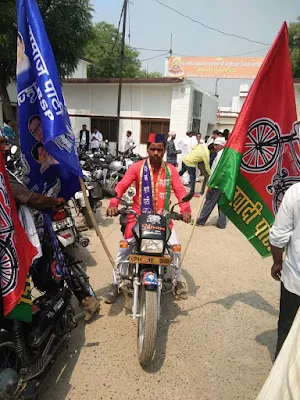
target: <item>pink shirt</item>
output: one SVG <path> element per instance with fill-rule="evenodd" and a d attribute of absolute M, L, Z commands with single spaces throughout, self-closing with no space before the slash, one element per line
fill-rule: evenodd
<path fill-rule="evenodd" d="M 121 181 L 116 186 L 115 190 L 120 198 L 121 198 L 131 184 L 135 182 L 136 194 L 133 200 L 134 201 L 133 208 L 137 213 L 140 213 L 140 199 L 139 195 L 140 185 L 140 170 L 143 163 L 143 160 L 132 165 L 128 170 Z M 186 194 L 186 191 L 182 183 L 178 172 L 174 166 L 170 164 L 168 164 L 171 171 L 171 187 L 173 190 L 178 201 L 180 202 Z M 129 238 L 132 237 L 132 229 L 135 223 L 135 219 L 134 216 L 130 215 L 126 226 L 125 234 L 125 238 Z M 181 213 L 191 213 L 190 203 L 186 202 L 179 205 Z M 110 202 L 109 207 L 118 207 L 120 201 L 114 197 Z M 153 174 L 154 184 L 156 184 L 158 177 L 159 170 L 155 171 L 152 168 Z"/>

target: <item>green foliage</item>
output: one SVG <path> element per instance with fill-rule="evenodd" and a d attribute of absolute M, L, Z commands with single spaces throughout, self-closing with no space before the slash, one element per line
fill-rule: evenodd
<path fill-rule="evenodd" d="M 88 70 L 88 78 L 110 78 L 119 77 L 120 73 L 120 60 L 121 36 L 116 27 L 103 21 L 96 24 L 93 29 L 93 36 L 85 48 L 84 57 L 93 63 Z M 127 78 L 147 78 L 162 77 L 161 73 L 155 72 L 147 74 L 147 72 L 141 69 L 141 63 L 139 59 L 139 52 L 127 45 L 125 45 L 124 58 L 124 63 L 123 76 Z"/>
<path fill-rule="evenodd" d="M 74 71 L 82 54 L 84 46 L 90 38 L 92 29 L 92 9 L 90 0 L 37 0 L 41 13 L 56 60 L 59 72 L 62 77 L 68 75 Z M 10 81 L 15 79 L 16 51 L 16 38 L 17 30 L 16 7 L 16 0 L 0 0 L 0 79 L 1 85 L 7 85 Z"/>
<path fill-rule="evenodd" d="M 298 17 L 297 18 L 297 22 L 293 22 L 289 24 L 289 45 L 292 63 L 293 75 L 294 78 L 300 78 L 300 16 Z"/>
<path fill-rule="evenodd" d="M 102 21 L 102 22 L 95 24 L 93 31 L 93 37 L 86 46 L 84 52 L 84 57 L 91 61 L 94 64 L 89 67 L 88 76 L 91 78 L 97 78 L 99 77 L 104 78 L 119 77 L 120 71 L 120 59 L 121 33 L 118 34 L 117 28 L 112 25 Z M 136 77 L 140 70 L 141 66 L 139 59 L 139 52 L 125 45 L 124 58 L 124 68 L 123 77 Z"/>

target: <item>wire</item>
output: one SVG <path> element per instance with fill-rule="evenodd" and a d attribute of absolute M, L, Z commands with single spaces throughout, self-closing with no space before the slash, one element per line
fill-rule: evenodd
<path fill-rule="evenodd" d="M 167 52 L 162 54 L 152 57 L 147 58 L 140 61 L 142 62 L 153 59 L 161 57 L 167 55 L 169 55 L 169 51 Z"/>
<path fill-rule="evenodd" d="M 129 45 L 130 47 L 131 37 L 131 26 L 130 11 L 130 2 L 128 2 L 128 18 L 129 24 L 128 39 Z"/>
<path fill-rule="evenodd" d="M 230 55 L 223 55 L 219 57 L 223 57 L 221 58 L 229 57 L 236 57 L 251 54 L 258 52 L 263 51 L 269 50 L 269 47 L 267 47 L 265 48 L 249 52 L 242 53 L 238 54 Z M 197 57 L 199 56 L 187 55 L 176 53 L 174 53 L 172 54 L 177 56 L 184 57 Z"/>
<path fill-rule="evenodd" d="M 271 46 L 271 44 L 266 43 L 250 39 L 246 37 L 237 35 L 232 33 L 225 32 L 215 28 L 209 26 L 197 20 L 196 20 L 189 16 L 182 13 L 174 8 L 169 6 L 165 4 L 159 0 L 153 0 L 156 2 L 166 8 L 173 11 L 178 14 L 206 28 L 228 36 L 234 37 L 245 40 L 250 42 L 264 45 L 269 46 Z"/>
<path fill-rule="evenodd" d="M 113 53 L 118 40 L 120 27 L 123 14 L 124 10 L 124 5 L 123 5 L 119 21 L 118 25 L 117 32 L 114 44 L 111 51 L 111 55 Z"/>

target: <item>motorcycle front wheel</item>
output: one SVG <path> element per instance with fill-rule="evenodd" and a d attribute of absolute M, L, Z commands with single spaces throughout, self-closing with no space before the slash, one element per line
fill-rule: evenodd
<path fill-rule="evenodd" d="M 142 286 L 140 291 L 139 306 L 138 333 L 138 351 L 139 361 L 142 366 L 150 364 L 153 359 L 155 349 L 158 317 L 157 312 L 157 290 L 146 290 L 144 286 Z"/>

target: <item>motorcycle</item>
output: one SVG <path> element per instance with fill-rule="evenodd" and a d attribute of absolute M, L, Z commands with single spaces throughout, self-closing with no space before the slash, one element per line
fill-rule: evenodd
<path fill-rule="evenodd" d="M 132 314 L 133 319 L 138 319 L 137 339 L 138 345 L 138 355 L 139 361 L 142 366 L 148 365 L 152 361 L 155 351 L 157 326 L 161 313 L 161 295 L 167 293 L 174 289 L 174 284 L 172 281 L 172 268 L 175 268 L 178 261 L 176 257 L 176 253 L 181 251 L 181 245 L 170 246 L 168 242 L 171 232 L 168 226 L 170 220 L 182 220 L 182 215 L 174 211 L 174 207 L 181 203 L 176 203 L 166 215 L 152 214 L 144 214 L 138 215 L 131 207 L 132 203 L 127 202 L 119 198 L 126 206 L 118 211 L 118 215 L 125 216 L 130 215 L 134 215 L 136 223 L 132 231 L 134 236 L 134 240 L 129 242 L 122 240 L 119 247 L 126 248 L 130 247 L 130 254 L 129 259 L 122 263 L 119 274 L 120 287 L 127 292 L 133 295 Z M 193 193 L 189 193 L 182 199 L 182 203 L 190 201 L 193 196 Z M 111 190 L 111 197 L 117 197 L 117 193 Z"/>
<path fill-rule="evenodd" d="M 78 244 L 85 248 L 89 245 L 90 241 L 87 237 L 81 235 L 77 228 L 73 217 L 71 211 L 69 207 L 66 206 L 60 210 L 55 214 L 54 214 L 52 223 L 53 229 L 56 234 L 59 241 L 64 248 L 67 248 L 71 246 L 75 246 Z"/>
<path fill-rule="evenodd" d="M 41 382 L 47 374 L 60 353 L 68 344 L 71 332 L 77 325 L 75 318 L 75 312 L 71 301 L 72 291 L 80 302 L 86 297 L 95 295 L 87 277 L 79 264 L 62 248 L 64 259 L 63 267 L 54 259 L 54 252 L 49 235 L 46 234 L 42 243 L 43 256 L 34 262 L 31 268 L 30 273 L 35 288 L 42 294 L 32 302 L 32 322 L 25 322 L 5 318 L 2 322 L 0 332 L 0 399 L 37 399 Z M 30 294 L 30 282 L 27 288 Z"/>
<path fill-rule="evenodd" d="M 94 213 L 96 213 L 97 208 L 101 208 L 102 204 L 101 200 L 103 199 L 103 190 L 101 185 L 90 171 L 84 170 L 83 169 L 83 173 L 85 178 L 86 192 L 89 199 L 90 205 Z M 77 191 L 74 196 L 76 205 L 79 210 L 83 215 L 85 220 L 86 225 L 89 229 L 93 227 L 93 223 L 88 213 L 84 197 L 82 191 Z"/>

